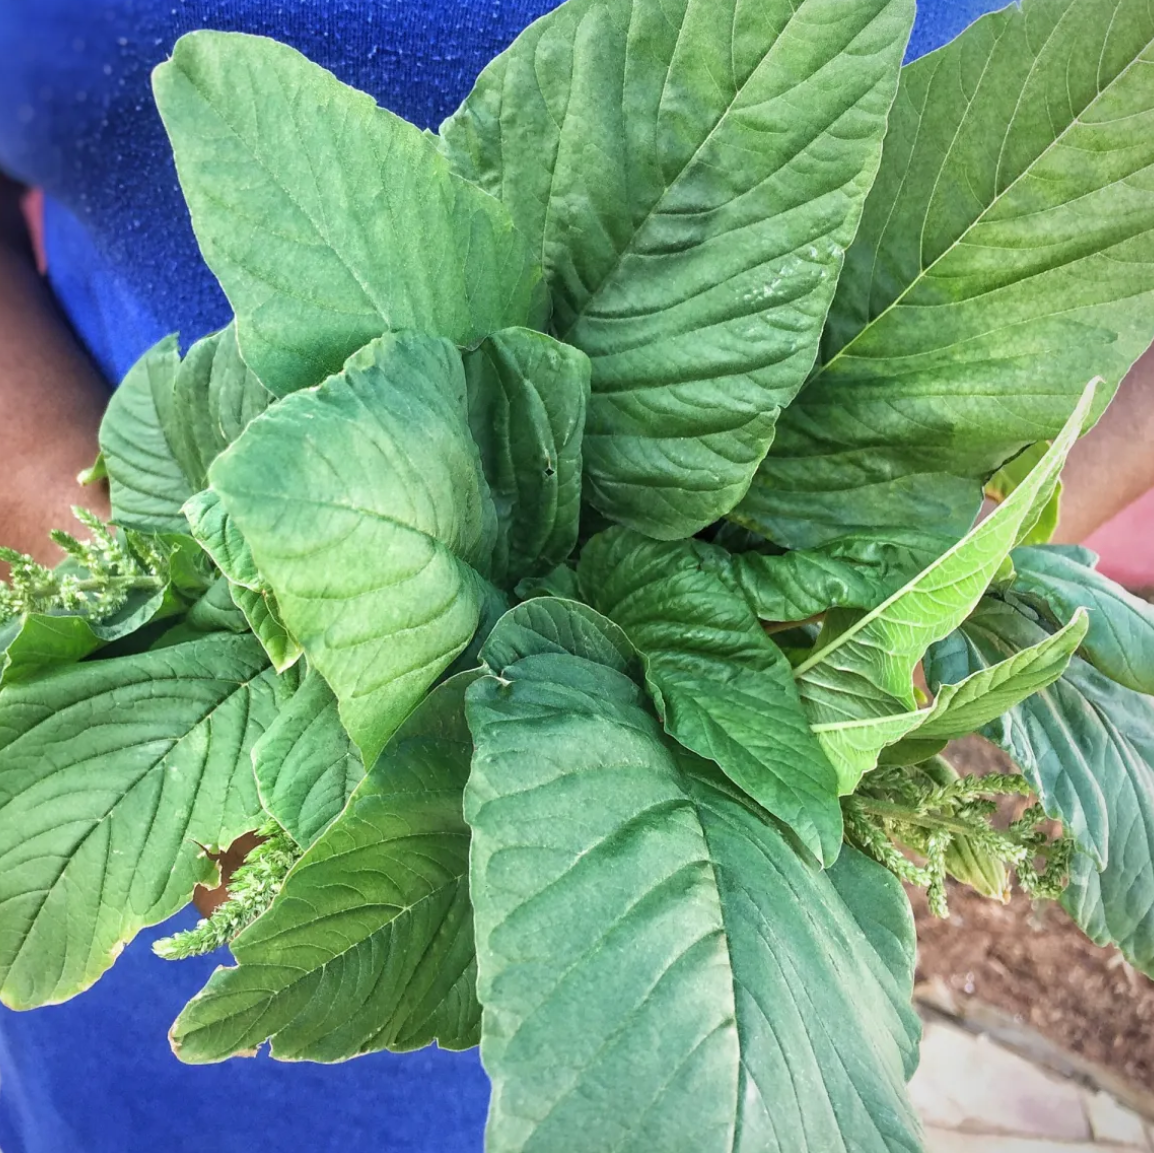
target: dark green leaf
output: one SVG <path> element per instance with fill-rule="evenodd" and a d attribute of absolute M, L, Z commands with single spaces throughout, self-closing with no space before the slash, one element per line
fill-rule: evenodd
<path fill-rule="evenodd" d="M 588 500 L 615 520 L 662 539 L 688 536 L 728 512 L 744 494 L 771 441 L 778 410 L 793 399 L 813 364 L 826 311 L 873 176 L 913 12 L 912 0 L 768 0 L 752 5 L 736 0 L 571 0 L 534 24 L 484 71 L 472 95 L 440 131 L 457 169 L 500 198 L 543 257 L 554 305 L 554 330 L 593 359 L 593 391 L 584 448 Z"/>
<path fill-rule="evenodd" d="M 739 516 L 784 544 L 801 548 L 855 529 L 902 524 L 942 528 L 977 510 L 982 480 L 1025 446 L 1058 434 L 1090 376 L 1106 378 L 1095 415 L 1150 340 L 1154 290 L 1154 11 L 1146 0 L 1029 0 L 981 18 L 950 45 L 904 68 L 879 174 L 840 282 L 822 345 L 820 367 L 779 425 L 777 440 Z"/>
<path fill-rule="evenodd" d="M 254 591 L 260 591 L 264 582 L 257 568 L 248 544 L 236 523 L 229 515 L 216 491 L 208 487 L 190 498 L 183 508 L 193 536 L 221 571 L 235 584 Z"/>
<path fill-rule="evenodd" d="M 1154 694 L 1154 607 L 1094 570 L 1098 558 L 1086 549 L 1054 546 L 1045 548 L 1020 548 L 1013 553 L 1016 575 L 1012 591 L 1061 624 L 1067 623 L 1080 607 L 1090 611 L 1090 628 L 1080 653 L 1087 661 L 1118 683 L 1142 693 Z"/>
<path fill-rule="evenodd" d="M 468 879 L 469 830 L 462 817 L 462 791 L 468 776 L 472 744 L 463 716 L 463 691 L 474 677 L 468 674 L 436 689 L 397 733 L 344 812 L 296 864 L 271 908 L 231 944 L 237 967 L 217 969 L 205 989 L 186 1006 L 172 1031 L 174 1049 L 185 1062 L 205 1063 L 252 1051 L 270 1038 L 272 1056 L 287 1060 L 337 1061 L 382 1049 L 405 1051 L 437 1042 L 443 1049 L 467 1048 L 477 1044 L 480 1021 Z"/>
<path fill-rule="evenodd" d="M 579 571 L 582 587 L 593 606 L 620 625 L 644 659 L 647 681 L 668 733 L 685 747 L 716 762 L 735 784 L 791 828 L 821 863 L 832 864 L 840 851 L 843 833 L 837 774 L 810 730 L 787 659 L 766 634 L 743 598 L 702 567 L 691 544 L 655 542 L 620 528 L 595 537 L 583 550 Z"/>
<path fill-rule="evenodd" d="M 287 630 L 281 618 L 275 596 L 271 591 L 255 591 L 236 584 L 230 586 L 231 597 L 236 605 L 242 612 L 250 628 L 261 644 L 277 672 L 283 672 L 295 665 L 303 653 L 302 648 Z"/>
<path fill-rule="evenodd" d="M 547 645 L 470 688 L 467 709 L 477 748 L 464 806 L 473 832 L 471 875 L 477 920 L 478 990 L 484 1009 L 482 1055 L 494 1086 L 486 1142 L 491 1153 L 642 1149 L 673 1153 L 796 1153 L 797 1149 L 865 1153 L 921 1150 L 916 1122 L 902 1083 L 914 1065 L 919 1026 L 910 1006 L 914 937 L 908 905 L 895 878 L 848 849 L 832 872 L 816 872 L 704 762 L 670 747 L 637 685 L 618 667 Z"/>
<path fill-rule="evenodd" d="M 493 567 L 498 578 L 512 580 L 549 571 L 566 559 L 576 546 L 580 513 L 582 459 L 581 446 L 588 397 L 590 368 L 588 358 L 576 349 L 528 329 L 513 329 L 494 335 L 465 357 L 470 422 L 496 508 L 500 530 Z"/>
<path fill-rule="evenodd" d="M 840 539 L 818 549 L 769 555 L 754 552 L 726 555 L 714 550 L 701 550 L 702 562 L 737 587 L 760 619 L 769 622 L 801 622 L 824 613 L 831 608 L 874 609 L 957 542 L 953 539 L 922 533 L 895 532 L 891 534 L 860 535 Z"/>
<path fill-rule="evenodd" d="M 181 37 L 170 59 L 154 72 L 155 97 L 174 149 L 177 167 L 204 258 L 220 280 L 235 310 L 241 352 L 262 383 L 278 396 L 325 380 L 358 348 L 385 332 L 412 328 L 468 345 L 502 328 L 541 321 L 541 272 L 501 205 L 452 173 L 433 140 L 282 43 L 254 36 L 203 31 Z"/>
<path fill-rule="evenodd" d="M 194 344 L 184 359 L 174 379 L 171 406 L 174 449 L 194 489 L 204 488 L 207 483 L 207 469 L 212 462 L 274 399 L 241 360 L 233 324 Z"/>

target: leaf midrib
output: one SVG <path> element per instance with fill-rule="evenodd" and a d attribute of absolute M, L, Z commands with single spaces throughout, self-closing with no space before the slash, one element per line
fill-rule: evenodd
<path fill-rule="evenodd" d="M 1064 141 L 1067 135 L 1077 126 L 1082 126 L 1082 117 L 1105 98 L 1130 72 L 1154 44 L 1154 40 L 1149 40 L 1104 88 L 1100 88 L 1096 94 L 1022 171 L 994 197 L 947 248 L 919 272 L 902 292 L 875 317 L 871 319 L 829 359 L 815 369 L 806 385 L 811 386 L 844 357 L 855 345 L 903 304 L 907 297 L 923 284 L 938 265 L 952 255 L 1021 182 Z M 1036 55 L 1030 71 L 1023 83 L 1009 128 L 1016 123 L 1022 98 L 1039 59 L 1061 24 L 1060 20 Z M 935 178 L 935 191 L 943 171 L 953 155 L 953 141 L 943 160 Z M 1000 169 L 1005 145 L 1004 138 L 997 163 Z M 974 103 L 972 99 L 967 106 L 967 114 Z M 919 130 L 924 119 L 919 116 Z M 936 71 L 931 85 L 936 82 Z M 926 221 L 923 217 L 923 234 Z"/>

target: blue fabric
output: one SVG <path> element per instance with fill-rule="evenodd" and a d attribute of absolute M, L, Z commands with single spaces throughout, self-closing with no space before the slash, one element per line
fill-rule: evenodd
<path fill-rule="evenodd" d="M 46 240 L 52 284 L 75 328 L 113 382 L 158 338 L 178 330 L 185 345 L 228 321 L 228 305 L 197 252 L 160 123 L 149 98 L 148 75 L 181 33 L 199 27 L 255 31 L 283 39 L 422 127 L 435 125 L 457 105 L 484 64 L 554 0 L 0 0 L 0 168 L 47 191 Z M 222 1153 L 354 1153 L 469 1153 L 480 1149 L 489 1086 L 475 1054 L 375 1055 L 336 1068 L 277 1064 L 264 1057 L 205 1068 L 184 1067 L 170 1055 L 164 1034 L 184 1002 L 200 988 L 219 958 L 171 965 L 153 958 L 148 946 L 162 931 L 143 933 L 94 989 L 68 1004 L 22 1015 L 0 1010 L 0 1148 L 5 1153 L 152 1153 L 157 1149 Z M 999 0 L 923 0 L 910 52 L 917 56 L 947 41 Z M 187 912 L 163 931 L 192 921 Z"/>

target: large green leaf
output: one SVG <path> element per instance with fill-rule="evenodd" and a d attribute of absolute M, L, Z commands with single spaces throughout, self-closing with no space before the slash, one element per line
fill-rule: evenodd
<path fill-rule="evenodd" d="M 348 808 L 293 868 L 271 908 L 231 943 L 237 966 L 217 969 L 204 989 L 185 1007 L 171 1034 L 178 1057 L 192 1063 L 213 1062 L 254 1050 L 270 1038 L 274 1058 L 330 1062 L 384 1049 L 405 1051 L 437 1042 L 443 1049 L 469 1048 L 478 1042 L 480 1019 L 468 878 L 469 830 L 462 817 L 462 793 L 469 771 L 472 743 L 463 715 L 463 691 L 477 674 L 465 674 L 439 687 L 404 724 L 352 798 Z"/>
<path fill-rule="evenodd" d="M 249 751 L 275 715 L 283 691 L 254 638 L 221 634 L 144 654 L 77 665 L 27 685 L 0 691 L 0 1000 L 14 1009 L 65 1000 L 93 984 L 140 928 L 163 921 L 190 899 L 194 885 L 216 876 L 216 866 L 200 848 L 221 848 L 262 822 Z"/>
<path fill-rule="evenodd" d="M 203 31 L 184 36 L 153 76 L 156 99 L 171 140 L 181 182 L 204 257 L 221 282 L 235 310 L 241 352 L 262 383 L 278 396 L 317 383 L 338 370 L 349 355 L 383 332 L 410 329 L 442 335 L 464 346 L 505 327 L 541 321 L 541 270 L 500 204 L 451 172 L 434 141 L 284 44 L 253 36 Z"/>
<path fill-rule="evenodd" d="M 495 518 L 476 447 L 468 429 L 464 370 L 457 349 L 447 340 L 411 334 L 381 337 L 351 358 L 344 372 L 318 388 L 291 395 L 258 418 L 210 468 L 212 486 L 251 549 L 257 568 L 275 594 L 284 625 L 336 693 L 344 725 L 370 764 L 403 719 L 472 638 L 479 621 L 483 586 L 475 568 L 488 566 L 495 533 Z"/>
<path fill-rule="evenodd" d="M 979 20 L 951 44 L 904 69 L 881 166 L 833 303 L 818 370 L 780 423 L 774 447 L 738 516 L 785 544 L 802 548 L 862 526 L 943 525 L 976 510 L 981 480 L 1025 446 L 1058 433 L 1087 378 L 1100 373 L 1107 381 L 1097 409 L 1150 342 L 1154 285 L 1154 12 L 1146 0 L 1025 0 Z"/>
<path fill-rule="evenodd" d="M 1086 549 L 1055 546 L 1017 549 L 1012 556 L 1016 573 L 1012 592 L 1063 625 L 1082 607 L 1090 611 L 1090 627 L 1080 655 L 1111 679 L 1138 692 L 1154 694 L 1154 607 L 1096 571 L 1097 557 Z"/>
<path fill-rule="evenodd" d="M 912 674 L 928 648 L 953 632 L 972 612 L 1023 533 L 1031 527 L 1050 498 L 1067 455 L 1081 431 L 1095 397 L 1096 382 L 1085 389 L 1078 405 L 1052 446 L 1017 489 L 992 514 L 909 583 L 866 614 L 831 613 L 813 653 L 794 670 L 803 702 L 821 743 L 837 769 L 843 794 L 853 791 L 863 774 L 876 766 L 879 750 L 904 736 L 917 716 Z"/>
<path fill-rule="evenodd" d="M 623 657 L 613 658 L 603 631 L 577 625 L 575 651 L 564 653 L 550 636 L 535 654 L 528 643 L 534 628 L 521 629 L 521 658 L 470 688 L 466 707 L 477 748 L 464 806 L 473 832 L 471 879 L 476 909 L 479 996 L 484 1007 L 482 1056 L 493 1083 L 487 1148 L 493 1153 L 563 1149 L 568 1153 L 598 1153 L 611 1148 L 684 1153 L 818 1149 L 832 1153 L 891 1153 L 922 1148 L 902 1083 L 914 1066 L 918 1023 L 910 1008 L 914 939 L 908 904 L 895 878 L 849 849 L 830 872 L 817 872 L 707 764 L 667 743 Z M 507 623 L 530 608 L 564 612 L 562 602 L 535 602 L 513 611 Z"/>
<path fill-rule="evenodd" d="M 180 508 L 194 491 L 173 449 L 173 426 L 162 421 L 162 412 L 181 364 L 176 338 L 169 336 L 152 348 L 132 367 L 110 401 L 100 428 L 100 446 L 109 481 L 113 521 L 121 527 L 149 532 L 185 533 L 188 527 Z"/>
<path fill-rule="evenodd" d="M 300 687 L 255 746 L 252 754 L 258 789 L 264 807 L 302 848 L 310 846 L 341 813 L 353 791 L 366 772 L 360 755 L 340 722 L 335 696 L 319 674 L 310 669 Z"/>
<path fill-rule="evenodd" d="M 496 576 L 513 581 L 550 571 L 569 556 L 577 542 L 581 503 L 582 439 L 589 393 L 589 360 L 582 352 L 528 329 L 511 329 L 494 335 L 465 357 L 470 423 L 494 500 L 500 529 L 493 566 Z"/>
<path fill-rule="evenodd" d="M 616 529 L 595 537 L 583 550 L 578 574 L 590 604 L 620 625 L 645 661 L 646 679 L 668 733 L 685 747 L 716 762 L 736 785 L 790 827 L 822 863 L 833 863 L 840 851 L 843 834 L 837 775 L 811 731 L 785 656 L 765 633 L 746 601 L 714 574 L 704 571 L 690 543 L 651 541 L 628 530 Z"/>
<path fill-rule="evenodd" d="M 1062 678 L 983 730 L 1020 765 L 1051 816 L 1062 821 L 1080 845 L 1063 903 L 1088 934 L 1099 943 L 1114 942 L 1137 967 L 1154 976 L 1154 699 L 1117 684 L 1077 657 Z M 1048 637 L 1043 626 L 1010 605 L 988 600 L 957 634 L 931 651 L 926 667 L 931 683 L 989 665 Z"/>
<path fill-rule="evenodd" d="M 553 300 L 555 333 L 590 354 L 594 385 L 584 449 L 588 499 L 611 518 L 663 539 L 688 536 L 730 510 L 745 492 L 771 441 L 778 410 L 791 402 L 813 364 L 826 311 L 879 159 L 881 140 L 913 14 L 913 0 L 767 0 L 753 5 L 734 0 L 570 0 L 533 25 L 483 73 L 472 95 L 440 131 L 457 169 L 500 198 L 542 255 Z"/>

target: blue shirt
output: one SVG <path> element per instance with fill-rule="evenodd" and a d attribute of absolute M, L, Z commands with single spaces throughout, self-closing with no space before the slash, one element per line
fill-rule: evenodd
<path fill-rule="evenodd" d="M 230 313 L 222 293 L 198 255 L 162 127 L 151 101 L 148 75 L 183 32 L 202 27 L 263 33 L 288 42 L 419 126 L 435 126 L 459 104 L 483 65 L 558 0 L 69 0 L 0 0 L 0 169 L 46 191 L 45 236 L 51 284 L 77 332 L 112 382 L 151 344 L 174 330 L 186 345 L 227 322 Z M 141 934 L 94 989 L 65 1005 L 20 1015 L 0 1009 L 0 1148 L 5 1153 L 152 1153 L 157 1149 L 227 1153 L 353 1153 L 468 1153 L 480 1150 L 489 1088 L 476 1054 L 379 1054 L 335 1067 L 280 1064 L 263 1057 L 208 1067 L 181 1066 L 169 1051 L 165 1033 L 184 1003 L 201 987 L 220 957 L 173 964 L 152 956 L 150 941 L 196 920 L 188 910 L 167 926 Z M 923 0 L 909 55 L 916 56 L 944 43 L 999 0 Z"/>

